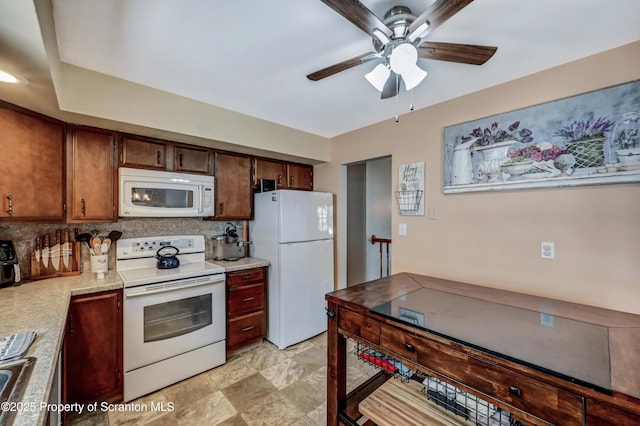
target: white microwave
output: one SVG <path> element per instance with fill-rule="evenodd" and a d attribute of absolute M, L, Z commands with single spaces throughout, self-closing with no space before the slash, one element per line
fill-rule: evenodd
<path fill-rule="evenodd" d="M 214 215 L 214 177 L 205 175 L 126 168 L 122 167 L 118 169 L 119 175 L 119 217 L 205 217 Z"/>

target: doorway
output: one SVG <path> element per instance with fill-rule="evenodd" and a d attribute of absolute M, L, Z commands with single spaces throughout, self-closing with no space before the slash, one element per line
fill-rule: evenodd
<path fill-rule="evenodd" d="M 380 278 L 380 262 L 383 262 L 382 269 L 387 271 L 387 263 L 386 252 L 381 260 L 379 245 L 371 245 L 371 236 L 375 235 L 381 238 L 391 238 L 391 211 L 392 205 L 391 156 L 349 164 L 346 167 L 346 191 L 347 195 L 346 206 L 346 227 L 347 231 L 346 254 L 346 283 L 347 287 L 375 279 Z M 391 259 L 391 245 L 389 251 L 389 263 Z"/>

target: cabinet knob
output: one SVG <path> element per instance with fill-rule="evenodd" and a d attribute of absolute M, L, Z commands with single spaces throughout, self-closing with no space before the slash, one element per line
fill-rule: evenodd
<path fill-rule="evenodd" d="M 159 149 L 157 152 L 157 164 L 160 165 L 161 165 L 161 152 Z"/>
<path fill-rule="evenodd" d="M 254 326 L 248 326 L 250 327 L 246 327 L 240 330 L 243 332 L 247 332 L 255 328 Z"/>
<path fill-rule="evenodd" d="M 182 169 L 183 165 L 183 154 L 180 154 L 179 157 L 179 165 Z"/>
<path fill-rule="evenodd" d="M 405 346 L 405 347 L 408 351 L 413 352 L 415 351 L 415 347 L 410 343 L 407 343 Z"/>
<path fill-rule="evenodd" d="M 224 214 L 224 203 L 220 203 L 219 206 L 219 214 L 222 215 Z"/>
<path fill-rule="evenodd" d="M 5 211 L 10 215 L 14 214 L 13 213 L 13 203 L 12 194 L 8 194 L 6 197 L 8 201 L 8 209 Z"/>
<path fill-rule="evenodd" d="M 243 298 L 242 301 L 245 302 L 253 301 L 256 298 L 252 297 L 245 297 L 247 298 Z"/>
<path fill-rule="evenodd" d="M 515 396 L 517 397 L 521 397 L 522 395 L 522 394 L 521 390 L 517 387 L 513 386 L 509 386 L 508 390 L 510 394 Z"/>
<path fill-rule="evenodd" d="M 81 213 L 83 217 L 86 216 L 86 206 L 85 199 L 83 198 L 81 198 Z"/>
<path fill-rule="evenodd" d="M 293 186 L 294 184 L 294 176 L 290 176 L 290 185 Z"/>

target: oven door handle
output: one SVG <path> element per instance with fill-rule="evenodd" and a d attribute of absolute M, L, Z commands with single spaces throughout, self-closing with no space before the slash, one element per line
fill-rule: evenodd
<path fill-rule="evenodd" d="M 158 288 L 134 292 L 129 293 L 125 291 L 125 298 L 131 298 L 149 295 L 162 293 L 174 291 L 184 289 L 224 282 L 225 278 L 223 274 L 221 277 L 215 277 L 215 279 L 204 282 L 194 282 L 176 283 L 163 285 L 158 287 Z"/>

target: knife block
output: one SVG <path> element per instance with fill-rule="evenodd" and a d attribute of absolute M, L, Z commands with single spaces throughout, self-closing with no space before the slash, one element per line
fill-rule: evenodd
<path fill-rule="evenodd" d="M 35 249 L 31 252 L 31 273 L 30 280 L 34 281 L 39 280 L 57 277 L 79 275 L 80 273 L 81 255 L 81 243 L 77 241 L 68 243 L 71 245 L 72 252 L 69 258 L 69 265 L 66 271 L 64 269 L 62 256 L 59 256 L 59 264 L 57 268 L 52 264 L 52 255 L 50 250 L 46 260 L 42 258 L 38 260 L 36 257 Z"/>

